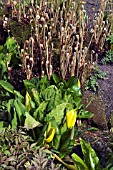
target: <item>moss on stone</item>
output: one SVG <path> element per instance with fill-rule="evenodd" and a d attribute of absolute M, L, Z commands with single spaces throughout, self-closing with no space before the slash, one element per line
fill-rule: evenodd
<path fill-rule="evenodd" d="M 109 127 L 107 127 L 106 112 L 106 107 L 103 100 L 102 99 L 101 94 L 96 94 L 92 92 L 88 91 L 84 91 L 83 98 L 83 100 L 82 101 L 85 106 L 87 106 L 87 110 L 95 114 L 94 115 L 94 116 L 91 121 L 92 121 L 96 124 L 98 128 L 102 129 L 106 129 Z"/>

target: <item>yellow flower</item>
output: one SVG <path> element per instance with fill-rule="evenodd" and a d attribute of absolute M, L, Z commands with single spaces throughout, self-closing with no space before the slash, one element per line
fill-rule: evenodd
<path fill-rule="evenodd" d="M 51 128 L 47 135 L 49 137 L 45 139 L 47 140 L 45 140 L 47 144 L 48 143 L 49 143 L 53 140 L 55 133 L 55 128 Z"/>
<path fill-rule="evenodd" d="M 31 105 L 30 104 L 31 98 L 28 92 L 26 90 L 26 94 L 25 105 L 27 108 L 29 112 L 31 109 Z"/>
<path fill-rule="evenodd" d="M 80 88 L 80 80 L 78 78 L 78 85 Z"/>
<path fill-rule="evenodd" d="M 66 120 L 67 126 L 69 129 L 73 129 L 72 128 L 75 124 L 77 116 L 77 109 L 74 109 L 66 113 Z"/>

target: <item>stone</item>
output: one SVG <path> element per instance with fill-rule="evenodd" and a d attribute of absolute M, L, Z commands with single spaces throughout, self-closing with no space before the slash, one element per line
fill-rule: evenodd
<path fill-rule="evenodd" d="M 113 110 L 111 110 L 110 120 L 110 124 L 111 128 L 110 131 L 113 132 Z"/>
<path fill-rule="evenodd" d="M 90 112 L 94 113 L 93 119 L 92 117 L 90 120 L 89 120 L 93 126 L 103 130 L 104 129 L 108 129 L 107 125 L 106 114 L 106 108 L 104 103 L 100 94 L 97 94 L 93 92 L 89 91 L 84 91 L 83 94 L 82 102 L 85 106 L 87 111 L 91 111 Z"/>

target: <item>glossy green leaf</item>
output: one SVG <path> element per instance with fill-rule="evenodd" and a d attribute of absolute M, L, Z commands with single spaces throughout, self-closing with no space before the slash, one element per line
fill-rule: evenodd
<path fill-rule="evenodd" d="M 54 85 L 52 85 L 50 86 L 44 90 L 41 94 L 41 98 L 45 101 L 48 101 L 47 112 L 49 112 L 54 109 L 56 105 L 54 105 L 59 103 L 57 103 L 58 99 L 59 98 L 55 98 L 58 97 L 58 90 L 56 86 Z M 59 101 L 60 103 L 60 98 Z"/>
<path fill-rule="evenodd" d="M 27 112 L 27 107 L 26 109 L 25 105 L 23 105 L 19 99 L 15 99 L 14 102 L 15 109 L 17 113 L 20 123 L 23 121 L 22 118 L 24 115 L 25 117 L 25 112 Z"/>
<path fill-rule="evenodd" d="M 35 102 L 31 101 L 30 102 L 31 109 L 35 109 Z"/>
<path fill-rule="evenodd" d="M 14 93 L 14 88 L 10 83 L 3 80 L 0 80 L 0 86 L 1 86 L 7 91 L 11 93 Z"/>
<path fill-rule="evenodd" d="M 48 124 L 45 124 L 42 128 L 39 135 L 37 140 L 37 144 L 40 145 L 43 143 L 44 143 L 44 139 L 45 137 L 44 136 L 45 132 L 47 129 Z"/>
<path fill-rule="evenodd" d="M 4 126 L 4 121 L 0 121 L 0 130 L 2 130 Z"/>
<path fill-rule="evenodd" d="M 33 128 L 38 127 L 42 126 L 42 124 L 34 119 L 30 114 L 26 112 L 26 117 L 24 126 L 26 127 L 24 128 L 31 129 L 35 129 Z"/>
<path fill-rule="evenodd" d="M 5 45 L 6 46 L 8 51 L 11 52 L 13 51 L 16 45 L 16 41 L 12 38 L 8 37 L 6 42 Z"/>
<path fill-rule="evenodd" d="M 61 127 L 61 134 L 62 134 L 67 131 L 67 126 L 66 122 L 64 122 Z"/>
<path fill-rule="evenodd" d="M 43 101 L 35 111 L 33 115 L 34 118 L 39 121 L 42 121 L 44 117 L 44 113 L 46 109 L 48 102 Z"/>
<path fill-rule="evenodd" d="M 62 159 L 63 158 L 69 154 L 71 153 L 73 146 L 74 148 L 75 140 L 71 140 L 70 137 L 70 135 L 66 137 L 69 137 L 67 138 L 66 139 L 62 144 L 62 139 L 61 139 L 59 151 L 60 152 L 59 155 Z"/>
<path fill-rule="evenodd" d="M 74 93 L 76 99 L 76 97 L 81 97 L 82 95 L 80 88 L 79 89 L 78 85 L 75 85 L 67 89 L 68 93 L 71 93 L 73 95 Z"/>
<path fill-rule="evenodd" d="M 66 85 L 67 90 L 69 93 L 73 93 L 75 97 L 75 98 L 80 96 L 81 98 L 82 95 L 80 87 L 78 85 L 78 78 L 74 76 L 73 76 L 69 78 Z"/>
<path fill-rule="evenodd" d="M 51 125 L 54 129 L 55 127 L 55 134 L 60 134 L 60 129 L 54 117 L 53 119 L 49 120 L 49 123 L 51 123 Z"/>
<path fill-rule="evenodd" d="M 14 116 L 11 123 L 12 124 L 12 128 L 15 129 L 17 128 L 18 123 L 17 116 L 16 112 L 14 112 Z"/>
<path fill-rule="evenodd" d="M 35 85 L 29 80 L 23 80 L 24 84 L 26 89 L 32 98 L 32 94 L 31 90 L 34 89 L 35 89 Z"/>
<path fill-rule="evenodd" d="M 0 68 L 1 74 L 2 74 L 6 72 L 7 71 L 6 62 L 5 62 L 0 59 Z M 3 75 L 0 75 L 0 77 L 1 76 Z"/>
<path fill-rule="evenodd" d="M 94 116 L 94 114 L 88 111 L 81 109 L 83 110 L 80 110 L 77 116 L 79 118 L 90 118 Z"/>
<path fill-rule="evenodd" d="M 47 85 L 49 81 L 47 75 L 45 75 L 45 76 L 41 78 L 40 83 L 42 84 L 46 84 L 47 82 Z"/>
<path fill-rule="evenodd" d="M 24 98 L 19 91 L 14 90 L 14 94 L 22 101 L 24 100 Z"/>
<path fill-rule="evenodd" d="M 62 92 L 59 88 L 58 90 L 57 88 L 56 93 L 54 97 L 54 103 L 55 107 L 60 104 L 64 102 L 66 102 L 62 97 Z"/>
<path fill-rule="evenodd" d="M 38 89 L 40 89 L 41 94 L 43 91 L 44 90 L 48 87 L 50 86 L 50 80 L 49 82 L 48 78 L 46 74 L 45 76 L 41 78 L 42 79 L 38 82 L 37 87 L 38 85 Z"/>
<path fill-rule="evenodd" d="M 67 131 L 66 129 L 62 135 L 61 133 L 61 137 L 59 150 L 60 154 L 58 155 L 62 158 L 63 158 L 71 152 L 73 147 L 75 143 L 75 139 L 72 140 L 71 137 L 71 129 L 67 129 Z"/>
<path fill-rule="evenodd" d="M 0 53 L 4 52 L 3 51 L 3 45 L 0 45 Z"/>
<path fill-rule="evenodd" d="M 8 121 L 11 121 L 12 118 L 11 109 L 12 108 L 14 107 L 14 99 L 10 99 L 6 105 L 8 113 Z"/>
<path fill-rule="evenodd" d="M 29 80 L 24 80 L 24 84 L 26 88 L 27 91 L 29 92 L 30 89 L 35 88 L 34 84 Z"/>
<path fill-rule="evenodd" d="M 45 119 L 47 122 L 51 120 L 53 118 L 54 118 L 57 124 L 60 125 L 61 124 L 65 114 L 65 111 L 64 111 L 66 107 L 67 103 L 63 103 L 59 105 L 55 108 L 48 114 L 47 114 Z"/>
<path fill-rule="evenodd" d="M 60 79 L 59 76 L 55 74 L 52 75 L 53 81 L 54 81 L 56 85 L 57 84 L 61 81 L 61 77 Z"/>
<path fill-rule="evenodd" d="M 67 88 L 69 88 L 73 86 L 78 86 L 78 78 L 74 76 L 73 76 L 69 78 L 67 82 Z"/>
<path fill-rule="evenodd" d="M 76 165 L 78 170 L 90 170 L 85 163 L 77 154 L 74 153 L 71 155 L 74 161 L 75 165 Z"/>
<path fill-rule="evenodd" d="M 49 99 L 53 98 L 53 96 L 55 96 L 57 90 L 58 90 L 56 86 L 54 85 L 50 85 L 52 86 L 47 87 L 42 93 L 41 95 L 44 100 L 51 100 Z"/>
<path fill-rule="evenodd" d="M 34 88 L 32 88 L 31 91 L 32 95 L 31 93 L 31 97 L 33 97 L 33 99 L 38 106 L 40 105 L 40 100 L 38 91 Z"/>
<path fill-rule="evenodd" d="M 39 77 L 34 77 L 30 80 L 29 80 L 37 89 L 38 86 L 39 81 L 40 83 Z"/>
<path fill-rule="evenodd" d="M 53 140 L 53 146 L 56 148 L 54 149 L 58 149 L 60 145 L 61 135 L 60 134 L 56 134 Z"/>
<path fill-rule="evenodd" d="M 25 87 L 28 92 L 33 88 L 35 88 L 35 86 L 31 81 L 26 79 L 27 80 L 23 80 Z"/>
<path fill-rule="evenodd" d="M 89 169 L 90 170 L 100 170 L 100 166 L 99 159 L 96 154 L 94 150 L 91 146 L 90 143 L 85 142 L 83 139 L 80 139 L 80 142 L 82 150 L 84 157 L 84 161 L 88 167 Z"/>

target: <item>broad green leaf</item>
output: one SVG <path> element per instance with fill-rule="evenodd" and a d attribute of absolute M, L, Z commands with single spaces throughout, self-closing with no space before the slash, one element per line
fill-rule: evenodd
<path fill-rule="evenodd" d="M 77 154 L 74 153 L 71 155 L 74 161 L 76 166 L 77 166 L 78 170 L 90 170 L 85 163 Z"/>
<path fill-rule="evenodd" d="M 78 85 L 75 85 L 71 86 L 71 87 L 67 89 L 68 93 L 72 93 L 70 94 L 74 95 L 75 99 L 77 97 L 81 97 L 82 95 L 80 88 L 79 89 Z"/>
<path fill-rule="evenodd" d="M 48 124 L 45 124 L 42 128 L 39 135 L 38 134 L 37 144 L 40 145 L 43 143 L 44 143 L 44 139 L 45 137 L 44 136 L 45 132 L 47 129 Z"/>
<path fill-rule="evenodd" d="M 54 136 L 53 142 L 53 146 L 54 144 L 55 149 L 58 149 L 60 145 L 60 143 L 61 135 L 57 134 Z"/>
<path fill-rule="evenodd" d="M 46 100 L 51 100 L 49 99 L 53 98 L 53 96 L 55 96 L 57 90 L 58 90 L 56 86 L 54 85 L 52 85 L 48 87 L 41 93 L 43 94 L 41 94 L 43 99 Z"/>
<path fill-rule="evenodd" d="M 72 130 L 68 129 L 62 134 L 61 135 L 61 145 L 60 147 L 63 151 L 65 149 L 70 141 L 71 131 Z"/>
<path fill-rule="evenodd" d="M 32 100 L 30 101 L 31 109 L 35 109 L 35 102 L 33 102 Z"/>
<path fill-rule="evenodd" d="M 11 125 L 12 123 L 12 128 L 15 129 L 16 129 L 18 124 L 16 112 L 15 110 L 14 114 L 14 118 L 12 120 Z"/>
<path fill-rule="evenodd" d="M 30 92 L 32 88 L 35 88 L 35 85 L 29 80 L 23 80 L 26 90 L 30 93 Z"/>
<path fill-rule="evenodd" d="M 72 106 L 74 101 L 73 99 L 73 96 L 72 95 L 67 93 L 67 91 L 65 91 L 63 95 L 63 100 L 68 103 L 69 102 L 68 108 L 69 106 L 71 110 L 72 109 L 74 108 Z"/>
<path fill-rule="evenodd" d="M 57 88 L 61 90 L 63 93 L 66 89 L 66 81 L 64 80 L 63 79 L 60 83 L 56 84 Z"/>
<path fill-rule="evenodd" d="M 15 40 L 12 38 L 8 37 L 6 41 L 5 46 L 6 46 L 8 51 L 11 52 L 13 51 L 16 45 L 16 40 Z"/>
<path fill-rule="evenodd" d="M 78 78 L 74 76 L 73 76 L 69 78 L 66 85 L 68 89 L 69 88 L 73 86 L 78 86 Z"/>
<path fill-rule="evenodd" d="M 33 129 L 33 128 L 42 126 L 42 124 L 34 119 L 30 114 L 26 112 L 26 117 L 24 127 L 25 125 L 25 128 L 29 129 Z"/>
<path fill-rule="evenodd" d="M 78 78 L 74 76 L 73 76 L 69 78 L 67 82 L 66 86 L 68 93 L 74 94 L 76 100 L 76 97 L 81 97 L 82 95 L 81 90 L 78 84 Z"/>
<path fill-rule="evenodd" d="M 61 77 L 60 79 L 59 76 L 55 74 L 53 74 L 52 77 L 56 85 L 57 84 L 61 81 Z"/>
<path fill-rule="evenodd" d="M 48 87 L 44 90 L 43 91 L 41 94 L 41 96 L 42 100 L 47 101 L 48 101 L 47 112 L 49 112 L 55 108 L 55 100 L 56 94 L 58 90 L 56 86 L 54 85 L 52 85 Z"/>
<path fill-rule="evenodd" d="M 43 101 L 35 111 L 33 115 L 34 118 L 39 121 L 42 121 L 44 117 L 44 113 L 46 109 L 46 107 L 48 103 L 48 102 Z"/>
<path fill-rule="evenodd" d="M 76 140 L 71 140 L 70 138 L 71 134 L 71 130 L 70 129 L 66 131 L 61 137 L 60 146 L 59 150 L 60 154 L 59 154 L 61 158 L 63 158 L 71 152 L 73 147 L 74 147 L 75 141 Z"/>
<path fill-rule="evenodd" d="M 5 62 L 0 60 L 0 66 L 1 74 L 2 74 L 7 71 L 6 63 Z"/>
<path fill-rule="evenodd" d="M 47 114 L 45 119 L 47 122 L 54 118 L 58 126 L 59 125 L 61 124 L 63 119 L 65 115 L 65 110 L 67 103 L 63 103 L 61 104 L 60 104 L 55 108 L 48 114 Z"/>
<path fill-rule="evenodd" d="M 26 90 L 27 90 L 29 94 L 33 101 L 34 100 L 38 106 L 40 103 L 39 93 L 38 93 L 37 89 L 36 89 L 34 84 L 29 80 L 24 80 L 24 84 L 26 88 Z"/>
<path fill-rule="evenodd" d="M 36 86 L 38 85 L 36 84 L 38 84 L 40 80 L 39 81 L 39 77 L 34 77 L 29 81 Z"/>
<path fill-rule="evenodd" d="M 49 119 L 49 123 L 51 123 L 51 126 L 55 128 L 55 134 L 60 134 L 60 132 L 61 134 L 60 129 L 57 123 L 56 122 L 55 118 L 54 118 L 50 120 Z"/>
<path fill-rule="evenodd" d="M 96 154 L 94 150 L 91 146 L 90 143 L 85 142 L 83 139 L 80 139 L 80 142 L 82 150 L 84 156 L 84 160 L 86 164 L 90 170 L 100 170 L 100 166 L 99 159 Z"/>
<path fill-rule="evenodd" d="M 22 102 L 24 98 L 19 91 L 14 90 L 14 93 Z"/>
<path fill-rule="evenodd" d="M 40 92 L 44 92 L 42 91 L 44 90 L 48 87 L 50 86 L 50 81 L 48 79 L 47 75 L 46 75 L 42 78 L 41 79 L 38 83 L 38 89 L 40 89 Z"/>
<path fill-rule="evenodd" d="M 60 151 L 61 153 L 65 151 L 65 150 L 69 144 L 70 142 L 71 131 L 72 130 L 68 129 L 62 134 L 61 135 L 60 147 Z"/>
<path fill-rule="evenodd" d="M 94 114 L 88 111 L 81 109 L 83 110 L 80 110 L 77 116 L 77 118 L 90 118 L 94 116 Z"/>
<path fill-rule="evenodd" d="M 14 93 L 14 88 L 10 83 L 3 80 L 0 80 L 0 85 L 7 91 L 11 93 Z"/>
<path fill-rule="evenodd" d="M 37 103 L 35 104 L 40 105 L 40 100 L 38 91 L 34 88 L 32 88 L 31 91 L 31 97 L 33 97 L 33 100 Z"/>
<path fill-rule="evenodd" d="M 49 82 L 47 75 L 45 75 L 45 76 L 41 78 L 40 83 L 43 84 L 48 84 Z"/>
<path fill-rule="evenodd" d="M 4 121 L 0 121 L 0 130 L 2 130 L 4 126 Z"/>
<path fill-rule="evenodd" d="M 27 107 L 26 109 L 25 105 L 23 105 L 19 99 L 15 99 L 14 102 L 15 109 L 17 113 L 20 123 L 22 122 L 22 117 L 25 116 L 25 112 L 27 112 Z"/>
<path fill-rule="evenodd" d="M 3 45 L 0 45 L 0 55 L 3 51 Z"/>
<path fill-rule="evenodd" d="M 11 109 L 12 108 L 14 107 L 14 99 L 10 99 L 6 105 L 8 113 L 8 121 L 11 121 L 12 118 Z"/>
<path fill-rule="evenodd" d="M 67 131 L 67 126 L 66 122 L 64 122 L 61 127 L 61 134 L 62 134 Z"/>
<path fill-rule="evenodd" d="M 54 103 L 55 107 L 60 104 L 65 102 L 68 102 L 68 100 L 66 101 L 62 98 L 62 91 L 59 89 L 57 89 L 56 92 L 56 94 L 54 98 Z"/>
<path fill-rule="evenodd" d="M 81 106 L 82 97 L 80 96 L 76 97 L 74 96 L 73 100 L 74 100 L 76 107 L 79 109 Z"/>

